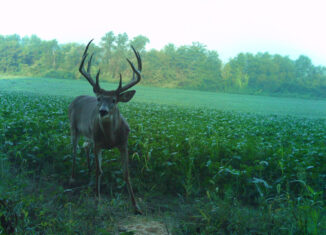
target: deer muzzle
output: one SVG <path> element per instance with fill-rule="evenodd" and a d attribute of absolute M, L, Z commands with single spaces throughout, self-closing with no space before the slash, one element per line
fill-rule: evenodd
<path fill-rule="evenodd" d="M 109 114 L 109 110 L 106 108 L 101 107 L 99 110 L 99 113 L 101 117 L 103 117 Z"/>

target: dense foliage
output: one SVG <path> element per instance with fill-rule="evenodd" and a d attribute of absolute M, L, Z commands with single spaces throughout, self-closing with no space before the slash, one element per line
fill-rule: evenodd
<path fill-rule="evenodd" d="M 129 144 L 130 150 L 132 180 L 137 197 L 143 197 L 142 207 L 147 214 L 165 211 L 171 217 L 175 216 L 172 230 L 173 234 L 192 234 L 201 232 L 205 234 L 322 234 L 326 227 L 325 210 L 326 152 L 325 142 L 326 134 L 324 119 L 308 119 L 289 116 L 265 115 L 218 111 L 210 109 L 183 108 L 172 106 L 130 102 L 120 107 L 132 128 Z M 6 209 L 0 207 L 0 214 L 9 220 L 15 214 L 19 219 L 16 228 L 19 233 L 44 234 L 110 234 L 114 228 L 117 215 L 116 208 L 131 210 L 120 205 L 128 206 L 128 201 L 121 202 L 121 194 L 116 193 L 125 188 L 116 150 L 105 152 L 103 164 L 104 175 L 102 185 L 103 195 L 108 195 L 107 204 L 97 207 L 87 201 L 95 195 L 88 187 L 79 189 L 74 194 L 67 184 L 71 167 L 71 150 L 67 112 L 67 107 L 72 98 L 2 93 L 0 102 L 0 158 L 1 162 L 0 173 L 3 180 L 0 186 L 0 200 L 6 201 Z M 87 185 L 86 160 L 81 151 L 78 160 L 78 178 L 82 185 Z M 170 197 L 179 198 L 178 206 L 161 204 Z M 177 208 L 189 204 L 178 217 L 174 214 Z M 153 206 L 146 207 L 155 196 L 161 200 Z"/>
<path fill-rule="evenodd" d="M 255 55 L 248 53 L 242 53 L 223 64 L 216 51 L 209 50 L 202 44 L 197 42 L 190 45 L 177 47 L 173 44 L 169 44 L 160 50 L 153 49 L 146 51 L 146 45 L 150 40 L 146 37 L 141 35 L 130 39 L 126 33 L 115 35 L 112 31 L 103 36 L 99 44 L 93 46 L 96 56 L 95 65 L 100 66 L 103 80 L 116 81 L 120 72 L 126 76 L 130 76 L 130 69 L 125 61 L 126 57 L 133 58 L 129 45 L 133 45 L 142 55 L 144 66 L 142 83 L 153 86 L 183 88 L 216 91 L 234 92 L 238 93 L 292 95 L 322 97 L 326 97 L 326 68 L 321 66 L 314 66 L 309 58 L 303 55 L 293 61 L 289 57 L 264 53 L 259 53 Z M 85 45 L 74 43 L 58 44 L 57 40 L 45 41 L 34 35 L 30 37 L 21 37 L 17 35 L 0 36 L 0 74 L 7 75 L 42 76 L 46 77 L 79 79 L 78 67 Z"/>

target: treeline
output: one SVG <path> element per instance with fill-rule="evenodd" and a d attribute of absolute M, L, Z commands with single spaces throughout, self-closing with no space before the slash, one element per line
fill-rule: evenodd
<path fill-rule="evenodd" d="M 320 97 L 326 97 L 326 67 L 314 66 L 309 58 L 303 55 L 293 61 L 289 57 L 278 55 L 272 55 L 268 53 L 259 53 L 255 55 L 250 53 L 241 53 L 223 65 L 216 51 L 209 50 L 202 44 L 197 42 L 192 44 L 178 47 L 172 44 L 168 44 L 161 50 L 152 49 L 147 51 L 146 46 L 149 41 L 147 37 L 140 35 L 130 39 L 126 33 L 116 35 L 112 32 L 109 32 L 101 38 L 99 45 L 92 44 L 91 50 L 95 51 L 94 67 L 101 67 L 101 80 L 113 81 L 117 82 L 119 73 L 122 73 L 125 81 L 131 77 L 131 71 L 125 57 L 135 59 L 129 45 L 133 45 L 141 54 L 143 61 L 143 85 L 147 85 L 163 87 L 170 87 L 216 91 L 244 93 L 259 94 L 294 95 Z M 74 79 L 81 79 L 78 68 L 85 45 L 76 43 L 58 44 L 57 40 L 45 41 L 34 35 L 30 37 L 21 37 L 17 35 L 8 36 L 0 36 L 0 74 L 7 75 L 41 76 L 46 77 Z"/>

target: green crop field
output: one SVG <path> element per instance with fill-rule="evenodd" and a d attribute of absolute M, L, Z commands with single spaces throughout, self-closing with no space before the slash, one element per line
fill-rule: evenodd
<path fill-rule="evenodd" d="M 325 208 L 326 174 L 326 101 L 213 93 L 184 90 L 153 88 L 139 86 L 134 99 L 130 103 L 120 105 L 120 109 L 132 128 L 129 140 L 131 177 L 137 200 L 145 215 L 135 218 L 146 218 L 164 225 L 168 234 L 326 234 L 326 212 Z M 86 158 L 81 148 L 77 158 L 77 186 L 68 185 L 71 169 L 71 148 L 67 108 L 73 97 L 82 94 L 91 94 L 91 88 L 87 82 L 55 79 L 16 78 L 0 80 L 0 217 L 19 234 L 119 234 L 133 234 L 133 232 L 121 229 L 121 222 L 132 216 L 132 210 L 125 187 L 118 152 L 114 150 L 105 151 L 103 155 L 102 199 L 99 203 L 95 198 L 93 176 L 88 176 Z M 105 88 L 115 88 L 114 84 L 104 84 Z"/>

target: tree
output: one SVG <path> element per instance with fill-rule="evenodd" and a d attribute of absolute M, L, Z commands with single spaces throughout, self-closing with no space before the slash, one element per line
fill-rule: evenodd
<path fill-rule="evenodd" d="M 102 37 L 99 46 L 92 44 L 89 51 L 98 55 L 93 58 L 94 75 L 100 65 L 102 73 L 101 79 L 108 79 L 117 82 L 121 72 L 126 83 L 132 74 L 125 57 L 135 60 L 130 47 L 131 44 L 140 52 L 143 60 L 142 84 L 164 87 L 175 87 L 216 91 L 249 93 L 282 94 L 300 94 L 326 97 L 326 67 L 313 65 L 309 57 L 302 55 L 296 60 L 292 60 L 288 57 L 279 55 L 272 55 L 266 52 L 253 55 L 249 53 L 240 53 L 235 57 L 231 59 L 222 67 L 222 63 L 217 52 L 212 50 L 208 50 L 205 45 L 195 41 L 190 45 L 176 46 L 170 43 L 160 50 L 152 49 L 146 52 L 146 46 L 149 40 L 146 36 L 139 35 L 130 40 L 126 33 L 115 35 L 111 30 Z M 22 38 L 18 35 L 0 36 L 0 73 L 8 75 L 41 76 L 67 78 L 81 78 L 78 69 L 85 45 L 74 43 L 59 44 L 56 40 L 45 41 L 34 35 Z"/>
<path fill-rule="evenodd" d="M 128 47 L 128 35 L 125 33 L 121 34 L 118 34 L 115 41 L 114 52 L 111 59 L 112 63 L 110 63 L 110 71 L 112 72 L 112 76 L 113 78 L 118 77 L 120 73 L 122 73 L 127 70 L 128 66 L 126 62 L 125 64 L 125 59 L 127 55 Z M 127 74 L 130 74 L 128 70 Z"/>
<path fill-rule="evenodd" d="M 313 72 L 313 66 L 311 61 L 307 56 L 301 55 L 295 62 L 295 73 L 297 78 L 300 83 L 306 84 L 311 76 Z"/>
<path fill-rule="evenodd" d="M 114 44 L 116 40 L 116 38 L 113 32 L 111 31 L 107 33 L 101 39 L 101 40 L 100 44 L 102 53 L 102 70 L 104 74 L 109 74 L 110 72 L 110 60 L 111 60 L 113 55 L 113 51 L 115 46 Z"/>
<path fill-rule="evenodd" d="M 16 35 L 12 35 L 6 36 L 1 39 L 0 52 L 0 71 L 3 73 L 14 73 L 19 72 L 20 61 L 20 57 L 22 49 L 21 45 L 20 44 L 20 36 L 15 34 Z"/>
<path fill-rule="evenodd" d="M 133 45 L 136 50 L 141 54 L 144 52 L 145 52 L 146 46 L 146 44 L 150 42 L 150 41 L 147 37 L 140 35 L 139 35 L 135 37 L 130 41 L 130 45 Z"/>

